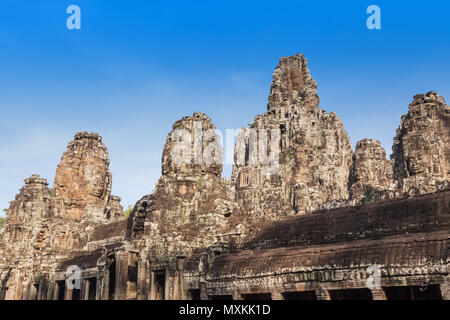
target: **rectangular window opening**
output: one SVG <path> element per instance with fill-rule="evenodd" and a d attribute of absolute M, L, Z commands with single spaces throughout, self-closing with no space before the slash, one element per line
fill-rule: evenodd
<path fill-rule="evenodd" d="M 329 292 L 331 300 L 373 300 L 372 294 L 369 288 L 359 288 L 357 289 L 352 289 L 330 290 Z"/>
<path fill-rule="evenodd" d="M 96 300 L 96 293 L 97 279 L 95 278 L 89 278 L 87 279 L 89 288 L 88 295 L 88 300 Z"/>
<path fill-rule="evenodd" d="M 271 294 L 269 293 L 259 293 L 257 294 L 242 294 L 242 298 L 245 300 L 271 300 Z"/>
<path fill-rule="evenodd" d="M 317 300 L 317 298 L 315 292 L 316 291 L 299 291 L 295 292 L 286 292 L 282 293 L 284 300 Z"/>
<path fill-rule="evenodd" d="M 58 293 L 57 300 L 64 300 L 65 298 L 65 281 L 63 280 L 59 280 L 61 281 L 57 281 L 57 282 Z"/>
<path fill-rule="evenodd" d="M 419 286 L 402 286 L 384 287 L 383 289 L 385 292 L 387 300 L 442 300 L 442 296 L 440 288 L 440 285 L 436 284 L 437 285 Z"/>
<path fill-rule="evenodd" d="M 200 289 L 191 289 L 189 290 L 188 290 L 190 298 L 190 300 L 201 300 L 201 296 Z"/>

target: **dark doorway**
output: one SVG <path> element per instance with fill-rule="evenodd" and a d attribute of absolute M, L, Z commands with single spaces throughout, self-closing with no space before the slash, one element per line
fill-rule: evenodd
<path fill-rule="evenodd" d="M 286 292 L 282 294 L 284 299 L 287 300 L 317 300 L 317 298 L 315 292 L 316 291 L 299 291 L 297 292 Z"/>
<path fill-rule="evenodd" d="M 0 300 L 5 300 L 6 298 L 7 293 L 9 288 L 7 287 L 2 287 L 0 295 Z"/>
<path fill-rule="evenodd" d="M 411 297 L 411 287 L 407 286 L 398 286 L 396 287 L 384 287 L 383 289 L 386 295 L 387 300 L 412 300 Z"/>
<path fill-rule="evenodd" d="M 201 296 L 200 291 L 199 289 L 192 289 L 188 290 L 190 296 L 190 300 L 201 300 Z"/>
<path fill-rule="evenodd" d="M 155 300 L 165 300 L 165 271 L 158 271 L 154 273 L 154 284 Z"/>
<path fill-rule="evenodd" d="M 72 300 L 81 300 L 81 290 L 79 289 L 74 289 L 76 288 L 72 289 Z"/>
<path fill-rule="evenodd" d="M 334 290 L 330 290 L 329 292 L 331 300 L 373 300 L 372 294 L 369 288 L 362 288 L 360 289 L 352 289 Z"/>
<path fill-rule="evenodd" d="M 111 260 L 111 261 L 108 271 L 109 269 L 109 289 L 108 296 L 109 300 L 114 300 L 115 296 L 116 280 L 116 260 L 114 256 Z"/>
<path fill-rule="evenodd" d="M 96 291 L 97 279 L 95 278 L 89 278 L 87 279 L 89 288 L 88 295 L 88 300 L 96 300 Z"/>
<path fill-rule="evenodd" d="M 386 287 L 383 288 L 385 292 L 386 296 L 388 300 L 442 300 L 442 297 L 439 285 L 431 285 L 427 286 L 408 286 Z"/>
<path fill-rule="evenodd" d="M 9 269 L 6 275 L 2 281 L 1 282 L 0 300 L 5 300 L 6 298 L 7 293 L 8 289 L 8 281 L 11 273 L 11 269 Z"/>
<path fill-rule="evenodd" d="M 127 291 L 126 298 L 132 300 L 137 299 L 137 291 L 138 271 L 138 263 L 137 261 L 133 264 L 135 265 L 128 266 L 127 285 Z"/>
<path fill-rule="evenodd" d="M 271 294 L 269 293 L 261 293 L 259 294 L 242 294 L 242 298 L 245 300 L 271 300 Z"/>
<path fill-rule="evenodd" d="M 61 281 L 57 281 L 57 285 L 58 293 L 57 300 L 64 300 L 65 298 L 65 281 L 63 280 L 59 280 Z"/>
<path fill-rule="evenodd" d="M 233 299 L 232 295 L 214 295 L 210 297 L 210 300 L 233 300 Z"/>
<path fill-rule="evenodd" d="M 38 300 L 39 294 L 39 284 L 34 284 L 33 286 L 33 290 L 34 296 L 31 298 L 34 300 Z"/>

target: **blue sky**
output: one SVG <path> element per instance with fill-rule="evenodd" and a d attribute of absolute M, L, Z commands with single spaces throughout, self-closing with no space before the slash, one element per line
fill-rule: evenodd
<path fill-rule="evenodd" d="M 450 100 L 450 24 L 448 20 L 450 5 L 447 1 L 298 1 L 125 1 L 1 0 L 0 9 L 0 206 L 5 209 L 28 176 L 37 172 L 52 183 L 56 167 L 68 143 L 77 131 L 94 131 L 100 133 L 109 150 L 113 175 L 113 193 L 122 197 L 124 207 L 151 192 L 160 174 L 160 162 L 163 144 L 173 122 L 196 111 L 206 112 L 220 130 L 236 129 L 251 123 L 255 115 L 265 111 L 272 73 L 280 57 L 301 52 L 308 57 L 311 73 L 318 83 L 322 109 L 335 111 L 342 120 L 353 144 L 366 137 L 379 139 L 390 155 L 395 131 L 414 94 L 434 90 Z M 382 30 L 366 29 L 366 7 L 375 3 L 381 8 Z M 82 30 L 67 30 L 66 25 L 66 8 L 72 4 L 80 5 Z M 229 175 L 230 165 L 225 167 L 225 175 Z"/>

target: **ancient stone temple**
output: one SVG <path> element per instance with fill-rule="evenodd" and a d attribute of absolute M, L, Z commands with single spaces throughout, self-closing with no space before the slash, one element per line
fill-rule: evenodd
<path fill-rule="evenodd" d="M 415 96 L 397 131 L 390 161 L 378 140 L 366 139 L 358 142 L 353 151 L 343 124 L 336 114 L 320 109 L 316 83 L 310 73 L 305 56 L 299 55 L 282 58 L 274 73 L 267 109 L 238 134 L 234 152 L 235 160 L 231 179 L 222 178 L 222 148 L 212 120 L 204 113 L 196 112 L 175 122 L 167 137 L 162 154 L 162 174 L 151 194 L 145 195 L 136 203 L 129 217 L 125 220 L 119 196 L 111 195 L 112 177 L 107 149 L 98 133 L 77 133 L 58 164 L 52 190 L 46 179 L 36 175 L 29 177 L 8 210 L 5 225 L 0 231 L 0 299 L 77 300 L 168 300 L 172 299 L 253 300 L 282 299 L 290 300 L 401 299 L 407 300 L 450 299 L 449 257 L 450 199 L 450 108 L 435 91 Z"/>
<path fill-rule="evenodd" d="M 445 104 L 444 98 L 432 91 L 424 95 L 421 94 L 414 96 L 414 101 L 410 104 L 408 113 L 402 117 L 401 124 L 397 130 L 397 134 L 394 140 L 392 160 L 393 164 L 395 179 L 400 189 L 404 194 L 413 195 L 434 192 L 449 186 L 450 176 L 450 151 L 449 147 L 450 139 L 450 113 L 449 106 Z"/>

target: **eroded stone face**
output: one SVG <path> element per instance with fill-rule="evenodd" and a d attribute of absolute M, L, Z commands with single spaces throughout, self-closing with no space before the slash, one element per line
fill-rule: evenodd
<path fill-rule="evenodd" d="M 69 143 L 67 150 L 63 155 L 60 163 L 57 168 L 54 183 L 55 201 L 59 202 L 56 206 L 55 215 L 63 215 L 78 220 L 82 219 L 88 207 L 93 219 L 99 219 L 103 218 L 103 210 L 110 197 L 112 178 L 109 169 L 109 163 L 108 152 L 101 138 L 98 134 L 82 132 L 75 135 L 74 140 Z"/>
<path fill-rule="evenodd" d="M 395 186 L 393 180 L 393 169 L 390 161 L 386 159 L 386 153 L 379 141 L 372 139 L 364 139 L 357 143 L 355 152 L 353 158 L 353 163 L 351 168 L 349 182 L 351 198 L 355 203 L 365 203 L 393 198 L 395 195 Z"/>
<path fill-rule="evenodd" d="M 38 175 L 32 175 L 31 177 L 25 180 L 25 186 L 21 189 L 19 193 L 11 204 L 7 214 L 7 224 L 15 224 L 30 223 L 30 221 L 39 221 L 47 217 L 51 206 L 51 193 L 46 179 L 42 178 Z"/>
<path fill-rule="evenodd" d="M 216 163 L 208 164 L 205 157 L 196 163 L 194 154 L 195 144 L 201 148 L 195 152 L 203 153 L 213 149 L 219 154 L 223 154 L 220 146 L 210 147 L 219 139 L 213 135 L 215 127 L 205 114 L 196 112 L 192 116 L 183 118 L 174 124 L 172 132 L 168 135 L 164 149 L 162 160 L 162 174 L 152 194 L 141 199 L 136 205 L 130 216 L 128 227 L 128 237 L 137 241 L 136 245 L 147 255 L 158 261 L 163 261 L 171 255 L 185 255 L 195 250 L 219 244 L 219 236 L 223 231 L 227 217 L 233 210 L 233 192 L 230 184 L 221 177 L 222 167 L 222 158 Z M 177 163 L 174 157 L 178 155 L 176 149 L 178 144 L 183 144 L 183 140 L 179 141 L 180 134 L 173 140 L 173 133 L 182 128 L 181 138 L 192 137 L 185 149 L 180 150 L 189 154 L 187 163 Z M 197 142 L 192 141 L 197 133 Z M 212 134 L 205 135 L 201 135 L 208 131 Z"/>
<path fill-rule="evenodd" d="M 269 99 L 268 108 L 268 112 L 279 111 L 283 111 L 287 112 L 293 106 L 299 104 L 306 107 L 316 108 L 319 104 L 319 98 L 317 94 L 317 84 L 310 74 L 307 64 L 307 60 L 303 55 L 299 54 L 289 57 L 282 57 L 279 62 L 279 64 L 274 70 Z"/>
<path fill-rule="evenodd" d="M 431 91 L 425 95 L 421 94 L 414 97 L 414 101 L 410 104 L 408 113 L 402 117 L 400 126 L 394 139 L 393 152 L 391 158 L 393 162 L 395 179 L 403 195 L 414 195 L 428 193 L 444 188 L 449 185 L 450 175 L 450 107 L 446 105 L 444 99 L 435 92 Z"/>
<path fill-rule="evenodd" d="M 220 176 L 222 172 L 223 162 L 223 150 L 220 144 L 219 136 L 215 132 L 215 127 L 210 118 L 203 113 L 196 112 L 190 117 L 185 117 L 180 120 L 175 122 L 172 130 L 167 137 L 163 152 L 162 161 L 162 174 L 201 175 L 205 173 Z"/>

